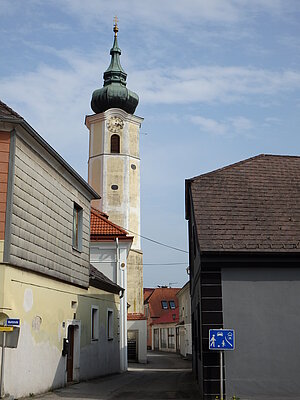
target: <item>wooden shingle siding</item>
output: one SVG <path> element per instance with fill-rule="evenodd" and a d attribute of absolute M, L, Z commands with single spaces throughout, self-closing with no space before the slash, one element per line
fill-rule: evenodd
<path fill-rule="evenodd" d="M 13 193 L 13 205 L 11 221 L 11 231 L 10 262 L 14 264 L 76 284 L 87 287 L 89 282 L 89 200 L 84 196 L 63 176 L 66 172 L 52 167 L 48 162 L 18 137 L 16 141 L 14 188 Z M 83 209 L 82 251 L 78 252 L 72 248 L 72 231 L 74 202 L 80 205 Z"/>
<path fill-rule="evenodd" d="M 5 227 L 6 209 L 7 187 L 9 160 L 10 132 L 4 132 L 0 131 L 0 240 L 4 240 L 5 236 Z"/>

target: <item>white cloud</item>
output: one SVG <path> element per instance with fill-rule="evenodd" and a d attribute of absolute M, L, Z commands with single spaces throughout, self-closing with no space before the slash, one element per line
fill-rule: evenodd
<path fill-rule="evenodd" d="M 249 136 L 249 133 L 253 127 L 253 123 L 249 119 L 242 116 L 232 117 L 234 118 L 228 118 L 224 120 L 220 121 L 203 117 L 198 115 L 199 116 L 194 116 L 190 117 L 191 122 L 197 125 L 203 132 L 215 135 L 244 135 Z"/>
<path fill-rule="evenodd" d="M 136 89 L 143 98 L 144 102 L 154 103 L 179 104 L 198 102 L 211 103 L 211 102 L 224 103 L 234 102 L 248 99 L 252 96 L 271 96 L 295 90 L 300 87 L 300 72 L 287 70 L 282 72 L 243 67 L 224 67 L 205 66 L 186 69 L 159 69 L 135 72 L 135 83 Z"/>
<path fill-rule="evenodd" d="M 215 120 L 202 117 L 203 116 L 193 116 L 192 118 L 191 116 L 191 121 L 200 127 L 202 131 L 213 134 L 218 135 L 223 135 L 228 132 L 228 127 L 225 123 L 221 123 Z"/>

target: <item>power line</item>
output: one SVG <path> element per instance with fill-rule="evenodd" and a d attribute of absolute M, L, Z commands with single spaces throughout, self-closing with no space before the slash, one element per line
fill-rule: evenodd
<path fill-rule="evenodd" d="M 165 266 L 180 265 L 186 265 L 189 263 L 185 262 L 187 263 L 143 263 L 143 266 Z"/>
<path fill-rule="evenodd" d="M 150 241 L 161 246 L 165 247 L 181 252 L 189 254 L 188 253 L 188 251 L 171 246 L 155 240 L 138 234 L 128 229 L 125 230 L 127 231 L 146 240 Z"/>

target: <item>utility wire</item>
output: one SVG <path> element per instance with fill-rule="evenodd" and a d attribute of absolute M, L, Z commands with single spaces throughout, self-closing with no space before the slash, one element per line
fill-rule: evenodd
<path fill-rule="evenodd" d="M 180 252 L 187 253 L 189 252 L 172 246 L 171 246 L 155 240 L 138 234 L 128 229 L 125 230 L 127 231 L 146 240 L 150 241 L 161 246 L 169 248 Z"/>
<path fill-rule="evenodd" d="M 187 263 L 143 263 L 143 266 L 165 266 L 180 265 L 187 265 Z"/>

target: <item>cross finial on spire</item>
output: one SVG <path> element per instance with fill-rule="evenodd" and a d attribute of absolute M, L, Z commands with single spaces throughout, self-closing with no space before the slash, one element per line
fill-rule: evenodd
<path fill-rule="evenodd" d="M 115 33 L 115 37 L 117 37 L 118 27 L 117 22 L 118 24 L 118 19 L 116 15 L 114 18 L 114 25 L 113 30 Z"/>

